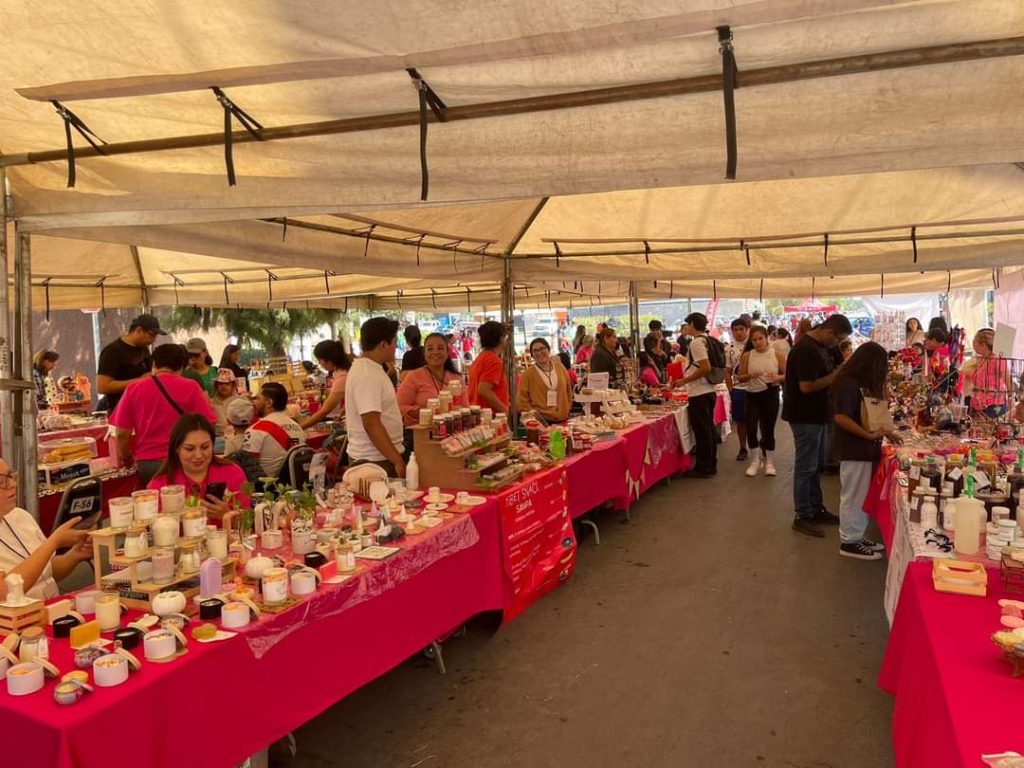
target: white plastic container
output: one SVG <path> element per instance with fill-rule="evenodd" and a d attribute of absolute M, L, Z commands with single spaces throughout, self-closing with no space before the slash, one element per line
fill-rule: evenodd
<path fill-rule="evenodd" d="M 411 453 L 406 468 L 406 476 L 405 480 L 406 488 L 410 490 L 418 490 L 419 486 L 419 470 L 416 458 L 415 453 Z"/>
<path fill-rule="evenodd" d="M 962 496 L 957 501 L 955 509 L 955 537 L 954 541 L 956 553 L 963 555 L 974 555 L 979 551 L 981 534 L 984 529 L 984 521 L 987 517 L 984 503 L 977 499 L 970 497 Z"/>

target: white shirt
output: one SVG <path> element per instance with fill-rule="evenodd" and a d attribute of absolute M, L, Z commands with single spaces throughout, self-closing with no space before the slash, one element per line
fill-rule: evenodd
<path fill-rule="evenodd" d="M 734 341 L 727 347 L 727 366 L 733 378 L 733 388 L 739 390 L 748 390 L 747 382 L 739 382 L 738 377 L 739 367 L 746 342 L 740 342 Z"/>
<path fill-rule="evenodd" d="M 356 358 L 348 373 L 345 390 L 345 407 L 347 426 L 349 458 L 355 461 L 381 461 L 387 459 L 373 443 L 364 428 L 361 417 L 366 414 L 374 412 L 380 413 L 382 423 L 396 451 L 400 454 L 404 451 L 402 421 L 393 384 L 380 364 L 368 358 Z"/>
<path fill-rule="evenodd" d="M 0 519 L 0 570 L 7 574 L 15 567 L 25 560 L 37 549 L 45 543 L 46 537 L 35 520 L 26 510 L 16 507 Z M 59 594 L 59 588 L 53 576 L 51 563 L 47 563 L 39 578 L 32 588 L 26 590 L 26 597 L 45 600 L 55 597 Z"/>
<path fill-rule="evenodd" d="M 695 373 L 701 361 L 709 359 L 706 334 L 700 334 L 692 339 L 689 346 L 690 361 L 685 371 L 686 377 Z M 687 391 L 689 398 L 715 392 L 715 386 L 708 381 L 705 375 L 698 379 L 687 384 Z"/>
<path fill-rule="evenodd" d="M 283 411 L 275 411 L 257 420 L 269 422 L 280 427 L 287 435 L 289 441 L 287 449 L 271 434 L 251 426 L 246 430 L 242 446 L 243 450 L 256 456 L 265 476 L 277 476 L 280 472 L 289 449 L 294 446 L 305 443 L 305 434 L 301 427 Z"/>

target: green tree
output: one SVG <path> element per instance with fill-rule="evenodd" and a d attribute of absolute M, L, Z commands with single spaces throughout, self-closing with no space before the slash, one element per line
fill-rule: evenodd
<path fill-rule="evenodd" d="M 160 314 L 161 325 L 169 331 L 207 330 L 221 324 L 229 334 L 237 338 L 241 346 L 255 346 L 261 348 L 267 356 L 284 356 L 288 346 L 295 336 L 313 331 L 327 324 L 331 329 L 331 337 L 335 336 L 337 327 L 344 318 L 342 311 L 325 309 L 218 309 L 176 306 Z"/>

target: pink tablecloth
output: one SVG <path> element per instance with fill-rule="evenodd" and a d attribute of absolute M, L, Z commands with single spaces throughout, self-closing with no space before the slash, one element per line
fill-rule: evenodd
<path fill-rule="evenodd" d="M 122 766 L 217 768 L 236 764 L 390 669 L 477 613 L 502 609 L 506 602 L 497 507 L 492 501 L 471 512 L 476 541 L 395 582 L 369 600 L 357 601 L 327 616 L 309 616 L 257 659 L 244 635 L 216 644 L 190 643 L 187 655 L 166 665 L 143 661 L 143 669 L 120 688 L 101 689 L 73 707 L 60 707 L 52 700 L 52 682 L 42 692 L 18 699 L 0 693 L 0 730 L 4 735 L 4 764 L 21 768 L 115 768 Z M 66 641 L 54 641 L 52 657 L 63 672 L 73 668 Z M 389 568 L 400 572 L 403 558 L 415 559 L 414 553 L 404 552 L 387 561 Z M 349 583 L 334 589 L 356 591 Z M 431 546 L 428 539 L 413 546 Z"/>
<path fill-rule="evenodd" d="M 877 524 L 887 550 L 891 552 L 893 539 L 895 505 L 893 496 L 898 490 L 898 462 L 892 457 L 884 457 L 874 473 L 865 501 L 862 508 Z"/>
<path fill-rule="evenodd" d="M 1024 754 L 1024 728 L 1019 710 L 1024 699 L 1024 680 L 1010 678 L 1010 666 L 1002 661 L 999 650 L 989 639 L 991 633 L 1000 629 L 998 599 L 1004 596 L 997 573 L 989 571 L 989 595 L 984 598 L 938 593 L 931 584 L 931 563 L 912 563 L 907 570 L 879 679 L 879 686 L 895 696 L 892 733 L 897 768 L 981 768 L 980 755 L 1014 750 Z"/>

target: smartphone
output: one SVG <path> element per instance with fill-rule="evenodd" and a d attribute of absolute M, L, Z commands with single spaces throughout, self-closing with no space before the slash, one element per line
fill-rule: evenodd
<path fill-rule="evenodd" d="M 206 489 L 207 495 L 216 497 L 217 498 L 223 500 L 226 489 L 226 482 L 214 482 L 208 484 Z"/>

